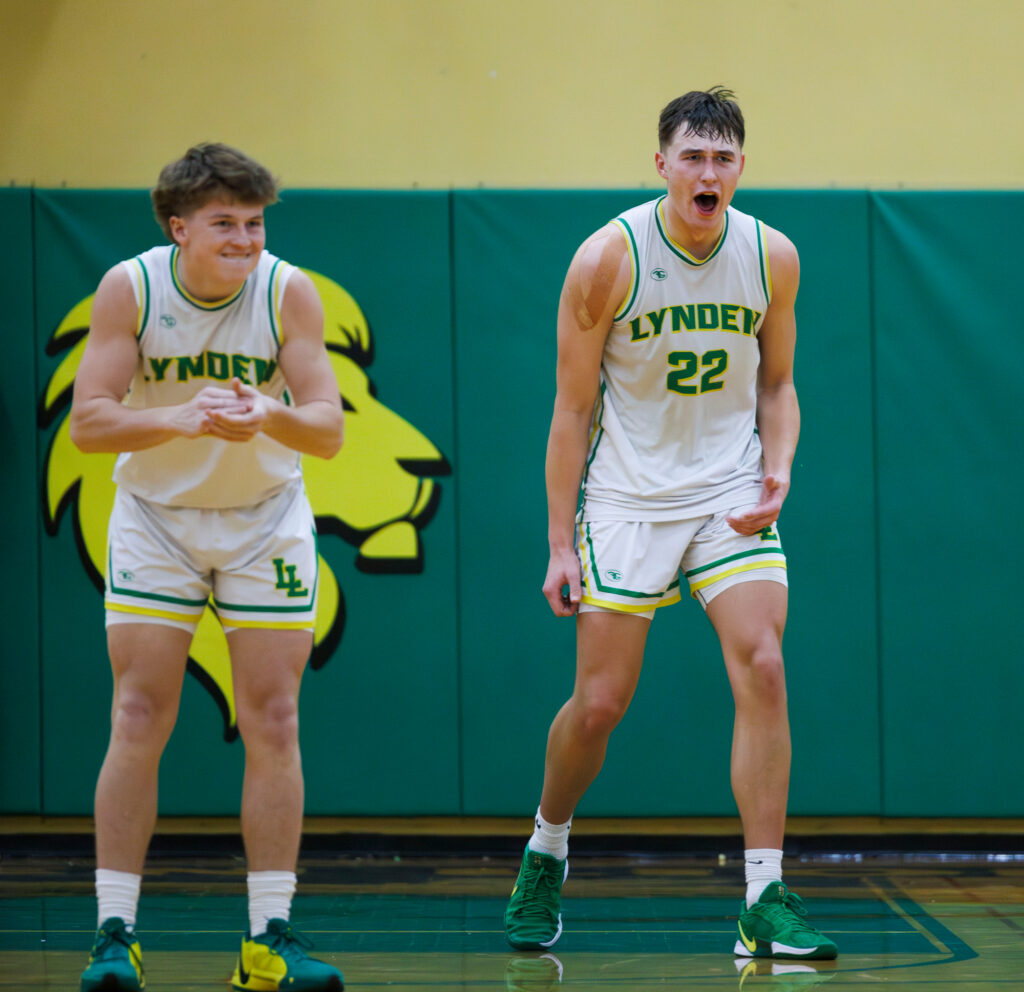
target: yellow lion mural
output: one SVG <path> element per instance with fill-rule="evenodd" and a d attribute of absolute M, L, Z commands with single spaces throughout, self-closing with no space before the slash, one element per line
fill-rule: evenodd
<path fill-rule="evenodd" d="M 310 457 L 302 459 L 305 482 L 320 534 L 334 533 L 359 548 L 355 566 L 365 572 L 418 572 L 423 568 L 420 530 L 432 520 L 441 494 L 432 477 L 449 474 L 449 463 L 436 446 L 421 432 L 376 398 L 366 369 L 373 361 L 373 342 L 369 326 L 355 299 L 335 281 L 306 269 L 325 306 L 325 340 L 345 411 L 345 442 L 339 455 L 328 461 Z M 116 490 L 111 478 L 116 454 L 83 454 L 71 443 L 68 416 L 73 382 L 82 357 L 89 329 L 93 297 L 89 296 L 70 309 L 46 345 L 49 354 L 68 351 L 49 380 L 39 408 L 43 427 L 62 417 L 46 456 L 44 513 L 47 533 L 56 535 L 62 515 L 72 505 L 75 535 L 83 565 L 101 591 L 104 585 L 106 529 Z M 207 606 L 190 648 L 189 670 L 212 695 L 223 715 L 225 740 L 234 740 L 237 734 L 226 639 L 213 612 Z M 344 599 L 336 577 L 321 554 L 319 595 L 311 668 L 321 668 L 341 639 L 345 618 Z"/>

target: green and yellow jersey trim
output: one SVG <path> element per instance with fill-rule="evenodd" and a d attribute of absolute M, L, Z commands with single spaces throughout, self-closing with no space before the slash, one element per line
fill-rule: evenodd
<path fill-rule="evenodd" d="M 613 318 L 613 322 L 620 322 L 625 315 L 631 308 L 636 299 L 639 288 L 639 254 L 634 234 L 629 225 L 623 218 L 619 217 L 612 221 L 622 231 L 626 241 L 631 269 L 631 281 L 624 301 Z"/>
<path fill-rule="evenodd" d="M 150 285 L 147 271 L 139 256 L 126 261 L 127 269 L 134 285 L 137 302 L 137 315 L 136 338 L 140 340 L 147 324 L 150 304 Z"/>
<path fill-rule="evenodd" d="M 282 260 L 278 259 L 274 264 L 268 282 L 268 315 L 271 331 L 279 349 L 283 338 L 283 330 L 281 316 L 281 305 L 283 297 L 282 280 L 286 269 Z"/>
<path fill-rule="evenodd" d="M 726 209 L 722 232 L 714 248 L 706 258 L 698 259 L 693 254 L 673 240 L 668 233 L 668 227 L 664 215 L 664 203 L 668 196 L 663 196 L 658 201 L 655 207 L 655 218 L 659 234 L 668 248 L 685 263 L 694 267 L 699 267 L 707 264 L 717 255 L 724 245 L 729 230 L 729 213 Z"/>
<path fill-rule="evenodd" d="M 170 257 L 170 271 L 173 284 L 178 293 L 190 304 L 201 310 L 211 312 L 226 308 L 236 301 L 244 292 L 249 279 L 242 283 L 238 290 L 224 299 L 212 301 L 201 300 L 189 293 L 178 277 L 177 262 L 180 252 L 180 247 L 176 245 L 172 250 Z"/>
<path fill-rule="evenodd" d="M 765 227 L 762 221 L 756 220 L 755 224 L 758 246 L 761 279 L 767 302 L 770 304 L 772 297 L 772 285 Z"/>

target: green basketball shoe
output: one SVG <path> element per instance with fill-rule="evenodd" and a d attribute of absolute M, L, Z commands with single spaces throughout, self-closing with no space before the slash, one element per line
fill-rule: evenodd
<path fill-rule="evenodd" d="M 343 992 L 343 979 L 341 973 L 332 966 L 308 956 L 304 951 L 312 948 L 312 942 L 298 934 L 285 919 L 270 919 L 266 933 L 253 938 L 247 932 L 243 939 L 232 981 L 233 988 L 245 992 L 277 992 L 284 989 L 290 992 Z"/>
<path fill-rule="evenodd" d="M 562 933 L 561 906 L 561 887 L 568 874 L 568 861 L 533 851 L 527 846 L 524 853 L 518 877 L 509 899 L 504 918 L 506 939 L 513 948 L 520 950 L 546 949 L 554 944 Z"/>
<path fill-rule="evenodd" d="M 807 911 L 801 898 L 780 882 L 770 882 L 751 907 L 741 902 L 738 930 L 739 937 L 734 948 L 734 955 L 745 957 L 769 957 L 774 958 L 831 960 L 837 957 L 837 946 L 806 921 Z"/>
<path fill-rule="evenodd" d="M 81 977 L 81 992 L 138 992 L 146 986 L 140 945 L 133 932 L 120 917 L 111 917 L 103 922 L 97 932 L 87 966 Z"/>

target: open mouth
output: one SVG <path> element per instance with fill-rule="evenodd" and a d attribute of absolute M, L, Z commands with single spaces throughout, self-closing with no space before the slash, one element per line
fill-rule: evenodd
<path fill-rule="evenodd" d="M 718 202 L 718 196 L 714 193 L 700 193 L 695 196 L 694 201 L 699 213 L 706 215 L 710 215 L 714 213 Z"/>

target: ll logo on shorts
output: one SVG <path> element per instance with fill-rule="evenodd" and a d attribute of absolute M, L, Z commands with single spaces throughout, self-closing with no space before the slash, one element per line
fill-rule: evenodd
<path fill-rule="evenodd" d="M 297 565 L 285 563 L 283 558 L 274 558 L 272 562 L 276 571 L 277 581 L 274 588 L 286 590 L 288 597 L 308 596 L 308 589 L 303 586 L 302 580 L 296 577 Z"/>

